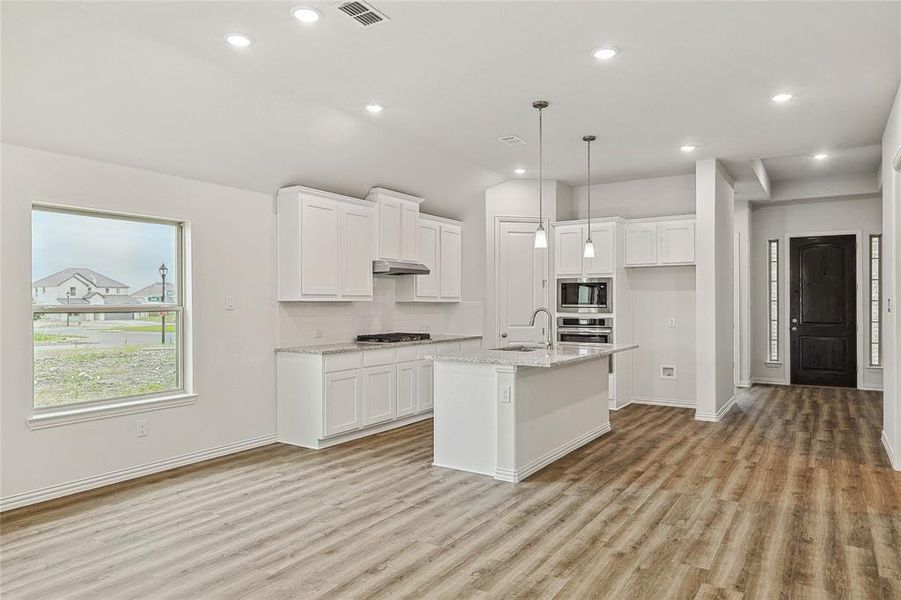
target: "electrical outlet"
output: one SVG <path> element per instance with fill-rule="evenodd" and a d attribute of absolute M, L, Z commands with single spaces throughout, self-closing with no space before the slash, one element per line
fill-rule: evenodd
<path fill-rule="evenodd" d="M 511 403 L 511 399 L 512 391 L 510 386 L 501 386 L 499 389 L 499 399 L 501 403 Z"/>
<path fill-rule="evenodd" d="M 146 437 L 148 430 L 148 420 L 139 420 L 137 423 L 137 437 Z"/>
<path fill-rule="evenodd" d="M 235 297 L 233 296 L 229 295 L 225 297 L 225 306 L 226 310 L 232 311 L 235 310 Z"/>
<path fill-rule="evenodd" d="M 313 338 L 316 339 L 320 339 L 324 337 L 324 331 L 320 329 L 318 329 L 313 332 Z"/>
<path fill-rule="evenodd" d="M 674 317 L 669 317 L 667 321 L 667 327 L 672 328 L 676 327 L 676 318 Z"/>

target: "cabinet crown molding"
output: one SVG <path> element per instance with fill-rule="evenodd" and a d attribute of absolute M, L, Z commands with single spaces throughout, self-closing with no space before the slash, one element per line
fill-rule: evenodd
<path fill-rule="evenodd" d="M 372 187 L 367 194 L 367 200 L 372 196 L 385 196 L 396 199 L 419 204 L 425 201 L 423 198 L 388 189 L 381 187 Z"/>
<path fill-rule="evenodd" d="M 282 196 L 293 194 L 298 194 L 336 201 L 350 203 L 362 206 L 370 207 L 374 204 L 372 200 L 357 198 L 317 189 L 298 185 L 279 188 L 277 195 Z"/>

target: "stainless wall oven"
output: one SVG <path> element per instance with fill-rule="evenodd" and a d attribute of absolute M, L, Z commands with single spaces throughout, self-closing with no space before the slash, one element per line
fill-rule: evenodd
<path fill-rule="evenodd" d="M 612 313 L 612 278 L 559 278 L 557 282 L 557 313 Z"/>
<path fill-rule="evenodd" d="M 557 342 L 564 342 L 584 344 L 608 344 L 613 342 L 613 320 L 609 318 L 569 317 L 557 317 Z"/>

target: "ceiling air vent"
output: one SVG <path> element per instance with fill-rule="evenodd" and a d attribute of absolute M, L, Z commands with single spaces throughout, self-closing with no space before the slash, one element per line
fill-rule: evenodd
<path fill-rule="evenodd" d="M 509 146 L 513 146 L 526 145 L 527 143 L 524 139 L 516 135 L 509 135 L 498 138 L 501 142 Z"/>
<path fill-rule="evenodd" d="M 342 12 L 350 17 L 363 27 L 367 27 L 389 20 L 385 15 L 376 10 L 371 6 L 364 2 L 358 1 L 342 2 L 336 7 Z"/>

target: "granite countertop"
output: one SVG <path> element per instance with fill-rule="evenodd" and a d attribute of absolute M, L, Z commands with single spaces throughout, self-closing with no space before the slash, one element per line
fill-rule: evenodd
<path fill-rule="evenodd" d="M 481 335 L 432 335 L 431 339 L 388 343 L 360 343 L 353 341 L 338 343 L 301 345 L 275 348 L 276 352 L 311 354 L 322 354 L 320 355 L 346 353 L 418 345 L 425 345 L 446 342 L 451 342 L 475 339 L 481 339 Z"/>
<path fill-rule="evenodd" d="M 609 356 L 613 354 L 637 348 L 638 344 L 594 344 L 590 346 L 575 344 L 558 344 L 549 350 L 538 348 L 529 352 L 524 352 L 497 350 L 480 350 L 464 352 L 455 352 L 438 355 L 427 355 L 426 359 L 455 362 L 478 364 L 490 364 L 502 366 L 527 367 L 540 367 L 549 368 L 580 361 L 593 360 Z"/>

